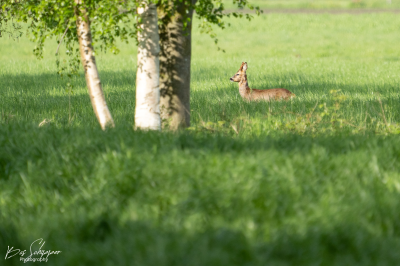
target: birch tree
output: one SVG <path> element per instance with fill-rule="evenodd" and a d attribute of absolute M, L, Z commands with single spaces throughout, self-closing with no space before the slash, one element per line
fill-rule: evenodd
<path fill-rule="evenodd" d="M 191 40 L 192 22 L 194 10 L 201 22 L 200 27 L 201 31 L 210 35 L 217 44 L 218 40 L 212 29 L 211 25 L 216 25 L 221 28 L 225 28 L 225 24 L 222 20 L 224 16 L 244 17 L 236 12 L 226 13 L 221 0 L 159 0 L 157 4 L 157 12 L 150 2 L 137 10 L 142 23 L 138 35 L 138 63 L 136 85 L 136 96 L 135 127 L 146 129 L 159 129 L 159 119 L 165 120 L 164 127 L 174 130 L 190 126 L 190 98 Z M 255 10 L 257 15 L 261 14 L 259 8 L 249 4 L 247 0 L 233 0 L 239 8 L 248 7 Z M 160 48 L 154 43 L 158 38 L 155 18 L 158 11 Z M 252 16 L 246 13 L 245 17 L 250 20 Z M 158 51 L 160 51 L 160 58 L 158 59 Z M 160 94 L 156 91 L 159 86 Z M 157 82 L 158 76 L 160 80 Z"/>
<path fill-rule="evenodd" d="M 93 46 L 94 41 L 101 50 L 110 51 L 115 54 L 119 51 L 116 45 L 116 39 L 119 38 L 123 41 L 127 41 L 129 37 L 133 37 L 136 32 L 136 27 L 127 27 L 131 22 L 129 16 L 136 13 L 136 2 L 113 0 L 76 0 L 72 1 L 58 0 L 32 0 L 28 1 L 3 0 L 3 9 L 7 9 L 18 21 L 27 23 L 29 35 L 36 44 L 33 52 L 39 59 L 43 57 L 43 49 L 45 41 L 54 37 L 58 40 L 59 44 L 63 43 L 68 57 L 66 66 L 57 59 L 58 73 L 62 75 L 67 71 L 68 76 L 76 72 L 79 62 L 83 65 L 85 72 L 85 77 L 92 106 L 97 119 L 102 129 L 114 126 L 114 122 L 106 103 L 97 68 Z M 75 49 L 74 44 L 79 43 L 79 48 Z"/>
<path fill-rule="evenodd" d="M 137 32 L 138 48 L 136 82 L 136 95 L 135 118 L 135 128 L 150 130 L 161 130 L 160 108 L 159 104 L 160 100 L 159 75 L 159 54 L 160 50 L 159 46 L 159 42 L 157 9 L 154 3 L 150 2 L 142 2 L 137 10 L 139 22 L 137 26 L 141 29 Z"/>
<path fill-rule="evenodd" d="M 76 19 L 77 36 L 78 36 L 81 61 L 84 68 L 86 82 L 88 89 L 90 98 L 94 112 L 101 127 L 104 131 L 108 127 L 114 127 L 114 122 L 106 102 L 100 80 L 95 59 L 92 43 L 92 36 L 90 28 L 90 23 L 87 9 L 82 4 L 82 0 L 75 0 L 76 5 L 74 8 L 74 12 Z"/>
<path fill-rule="evenodd" d="M 85 75 L 94 111 L 102 128 L 113 125 L 112 119 L 104 99 L 95 62 L 92 39 L 100 49 L 118 53 L 116 42 L 117 37 L 127 42 L 129 37 L 137 36 L 138 44 L 138 62 L 136 98 L 135 123 L 136 128 L 151 129 L 160 129 L 158 114 L 166 122 L 164 126 L 175 130 L 181 127 L 186 127 L 190 125 L 190 77 L 192 20 L 194 12 L 199 20 L 201 32 L 209 34 L 217 44 L 218 40 L 212 29 L 212 24 L 224 29 L 223 18 L 231 16 L 251 19 L 251 15 L 247 14 L 243 15 L 236 12 L 225 12 L 223 3 L 219 0 L 157 0 L 157 12 L 151 2 L 110 0 L 77 0 L 73 1 L 55 0 L 31 0 L 27 1 L 1 0 L 8 2 L 4 6 L 8 7 L 18 16 L 19 20 L 28 23 L 32 38 L 37 44 L 34 50 L 36 56 L 41 59 L 44 43 L 50 37 L 56 37 L 59 42 L 63 42 L 69 55 L 74 54 L 73 43 L 78 41 L 80 45 L 81 62 L 85 69 Z M 255 10 L 258 15 L 260 10 L 250 5 L 247 0 L 232 0 L 239 7 L 248 7 Z M 158 15 L 159 30 L 159 49 L 155 44 L 157 40 L 154 17 Z M 160 101 L 161 107 L 157 107 L 158 100 L 157 87 L 160 87 Z M 79 61 L 70 57 L 70 66 Z M 157 52 L 160 48 L 159 67 L 158 66 Z M 67 67 L 61 67 L 58 72 L 62 72 Z M 74 34 L 74 28 L 77 28 L 78 34 Z M 157 75 L 159 75 L 159 86 L 157 82 Z"/>
<path fill-rule="evenodd" d="M 196 0 L 190 2 L 186 1 L 180 2 L 169 2 L 159 7 L 159 14 L 161 22 L 159 27 L 161 52 L 160 55 L 160 90 L 161 98 L 160 102 L 161 116 L 165 124 L 164 126 L 170 129 L 175 130 L 181 127 L 186 127 L 190 126 L 190 77 L 191 55 L 191 23 L 193 15 L 193 10 Z"/>
<path fill-rule="evenodd" d="M 216 26 L 223 29 L 227 26 L 222 18 L 229 17 L 245 18 L 251 20 L 252 16 L 249 14 L 243 14 L 236 12 L 226 12 L 222 0 L 161 0 L 158 6 L 160 43 L 160 99 L 161 119 L 166 122 L 162 125 L 173 130 L 180 128 L 190 126 L 190 80 L 192 23 L 194 12 L 199 21 L 199 27 L 201 32 L 209 35 L 217 45 L 218 41 L 217 36 L 214 32 L 212 26 Z M 258 7 L 254 7 L 246 0 L 232 0 L 237 7 L 242 8 L 247 7 L 258 15 L 262 12 Z"/>

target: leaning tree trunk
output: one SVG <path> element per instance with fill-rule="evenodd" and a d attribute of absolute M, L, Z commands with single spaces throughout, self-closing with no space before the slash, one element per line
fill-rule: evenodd
<path fill-rule="evenodd" d="M 94 51 L 92 46 L 92 42 L 89 19 L 87 15 L 87 10 L 82 6 L 80 6 L 82 0 L 74 0 L 78 5 L 75 9 L 76 21 L 81 59 L 85 72 L 85 77 L 93 109 L 102 129 L 104 130 L 108 127 L 114 127 L 114 122 L 106 103 L 100 80 L 95 60 Z"/>
<path fill-rule="evenodd" d="M 141 17 L 140 30 L 138 33 L 138 54 L 136 80 L 136 96 L 135 119 L 135 128 L 138 128 L 148 130 L 161 130 L 160 108 L 159 105 L 160 101 L 159 74 L 159 54 L 160 52 L 159 41 L 157 9 L 153 3 L 148 3 L 142 2 L 143 7 L 139 7 L 137 11 L 139 16 Z"/>
<path fill-rule="evenodd" d="M 162 6 L 159 10 L 159 15 L 163 23 L 159 26 L 160 42 L 160 91 L 161 97 L 160 101 L 161 117 L 163 121 L 163 127 L 167 127 L 173 130 L 183 127 L 190 127 L 190 76 L 191 54 L 191 23 L 193 15 L 193 10 L 189 10 L 189 13 L 186 13 L 187 7 L 183 6 L 185 2 L 181 2 L 173 15 L 169 17 L 169 13 Z M 191 19 L 187 23 L 186 29 L 184 26 L 184 21 L 187 17 Z"/>

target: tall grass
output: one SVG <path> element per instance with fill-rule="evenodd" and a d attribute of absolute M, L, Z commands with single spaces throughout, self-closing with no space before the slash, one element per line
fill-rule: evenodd
<path fill-rule="evenodd" d="M 0 250 L 4 256 L 8 246 L 28 250 L 34 239 L 43 238 L 46 242 L 44 249 L 61 250 L 61 254 L 49 256 L 48 265 L 378 265 L 397 265 L 400 258 L 400 211 L 400 142 L 395 130 L 399 119 L 399 53 L 394 45 L 400 37 L 398 32 L 399 18 L 392 14 L 340 15 L 303 15 L 266 15 L 249 22 L 231 20 L 232 27 L 218 32 L 221 46 L 227 53 L 218 52 L 208 36 L 200 35 L 194 26 L 191 100 L 192 128 L 177 133 L 133 131 L 135 66 L 135 47 L 124 44 L 118 56 L 99 54 L 97 58 L 107 101 L 116 123 L 116 128 L 102 133 L 97 123 L 86 90 L 83 74 L 70 81 L 61 79 L 55 74 L 54 45 L 47 46 L 44 60 L 38 61 L 31 56 L 32 45 L 24 38 L 17 43 L 2 38 L 0 44 Z M 261 89 L 283 87 L 293 91 L 298 97 L 288 102 L 245 102 L 240 98 L 237 85 L 228 81 L 243 61 L 249 62 L 248 76 L 250 87 Z M 69 96 L 65 89 L 68 81 L 75 86 L 69 109 Z M 20 259 L 16 256 L 0 263 L 20 265 Z"/>

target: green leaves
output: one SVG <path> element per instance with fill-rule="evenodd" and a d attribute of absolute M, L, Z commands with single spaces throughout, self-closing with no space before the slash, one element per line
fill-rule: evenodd
<path fill-rule="evenodd" d="M 15 40 L 22 36 L 21 25 L 17 23 L 13 19 L 11 9 L 7 4 L 7 0 L 0 0 L 0 37 L 3 37 L 4 34 L 8 35 L 9 38 L 13 38 Z"/>
<path fill-rule="evenodd" d="M 229 23 L 226 25 L 222 18 L 232 16 L 236 18 L 243 18 L 243 14 L 236 12 L 227 12 L 221 0 L 198 0 L 194 7 L 196 14 L 198 18 L 201 22 L 199 25 L 200 31 L 209 35 L 213 39 L 215 44 L 218 45 L 218 40 L 211 26 L 216 26 L 223 29 L 227 26 L 230 27 Z M 236 4 L 238 8 L 242 9 L 247 7 L 251 10 L 256 10 L 256 15 L 260 15 L 262 12 L 258 6 L 254 6 L 250 4 L 247 0 L 233 0 L 233 3 Z M 250 21 L 252 19 L 252 15 L 248 14 L 245 14 L 245 18 Z M 217 50 L 221 50 L 219 46 Z"/>
<path fill-rule="evenodd" d="M 136 24 L 131 22 L 136 10 L 136 2 L 112 0 L 83 0 L 77 1 L 55 0 L 23 0 L 16 2 L 9 0 L 0 0 L 2 8 L 8 12 L 0 12 L 0 37 L 2 32 L 6 32 L 13 36 L 17 36 L 22 26 L 12 24 L 15 28 L 4 31 L 4 22 L 11 20 L 17 20 L 18 22 L 29 23 L 27 33 L 31 40 L 36 43 L 32 53 L 39 59 L 43 59 L 44 42 L 54 36 L 59 44 L 56 53 L 56 65 L 57 73 L 61 78 L 66 77 L 71 78 L 78 73 L 80 66 L 79 51 L 75 46 L 78 42 L 78 36 L 76 28 L 76 21 L 80 15 L 76 15 L 75 10 L 84 10 L 88 18 L 86 22 L 90 24 L 93 42 L 103 51 L 111 51 L 114 55 L 119 53 L 116 43 L 117 38 L 127 42 L 129 37 L 136 35 Z M 61 45 L 66 49 L 63 49 L 67 59 L 60 60 L 58 52 Z M 72 91 L 72 86 L 67 86 L 67 90 Z M 82 16 L 84 20 L 86 16 Z"/>
<path fill-rule="evenodd" d="M 141 18 L 136 16 L 136 10 L 142 2 L 136 1 L 102 0 L 80 0 L 78 5 L 76 1 L 56 0 L 23 0 L 19 1 L 7 0 L 1 0 L 1 6 L 3 10 L 7 10 L 5 18 L 5 12 L 0 13 L 0 37 L 2 32 L 7 33 L 11 36 L 22 36 L 21 27 L 13 22 L 11 29 L 7 30 L 3 26 L 12 18 L 20 22 L 29 23 L 28 34 L 36 44 L 34 53 L 37 58 L 43 58 L 42 54 L 45 40 L 52 37 L 58 38 L 65 32 L 66 28 L 70 29 L 64 38 L 65 44 L 74 42 L 77 43 L 77 35 L 75 29 L 75 24 L 77 19 L 74 13 L 74 8 L 83 8 L 87 10 L 92 33 L 93 42 L 104 52 L 109 51 L 116 55 L 119 51 L 115 42 L 118 38 L 124 42 L 128 42 L 129 37 L 135 37 L 138 29 L 137 24 L 141 24 Z M 222 18 L 232 16 L 242 18 L 243 14 L 236 12 L 226 12 L 224 5 L 222 0 L 200 0 L 196 1 L 186 0 L 176 0 L 174 1 L 162 0 L 156 4 L 166 7 L 169 17 L 173 16 L 177 12 L 184 14 L 188 14 L 193 11 L 202 22 L 199 26 L 202 32 L 208 34 L 217 43 L 219 43 L 211 26 L 216 26 L 223 29 L 227 26 Z M 251 10 L 255 10 L 257 15 L 263 12 L 259 8 L 252 5 L 246 0 L 233 0 L 234 4 L 241 8 L 247 7 Z M 192 24 L 189 16 L 185 16 L 183 23 L 185 28 Z M 252 16 L 246 13 L 246 19 L 251 20 Z M 166 23 L 161 19 L 159 23 Z"/>
<path fill-rule="evenodd" d="M 44 1 L 36 0 L 30 0 L 20 1 L 15 3 L 11 0 L 2 0 L 2 8 L 7 10 L 8 19 L 12 18 L 20 22 L 30 22 L 28 28 L 28 34 L 36 44 L 34 51 L 35 56 L 42 59 L 42 52 L 45 40 L 50 37 L 54 37 L 58 38 L 67 28 L 71 29 L 64 38 L 65 44 L 78 41 L 75 26 L 77 18 L 74 13 L 74 9 L 81 7 L 88 11 L 89 23 L 91 23 L 93 41 L 99 45 L 101 50 L 117 53 L 116 42 L 116 36 L 124 41 L 136 34 L 136 28 L 133 22 L 129 28 L 132 18 L 132 14 L 134 16 L 136 8 L 135 2 L 122 2 L 115 0 L 98 0 L 90 1 L 82 0 L 79 5 L 75 1 L 55 0 L 48 0 Z M 2 29 L 2 22 L 5 20 L 0 17 L 0 29 Z"/>

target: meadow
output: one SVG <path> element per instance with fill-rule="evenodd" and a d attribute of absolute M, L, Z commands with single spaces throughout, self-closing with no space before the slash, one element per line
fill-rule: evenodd
<path fill-rule="evenodd" d="M 399 17 L 391 13 L 369 14 L 267 14 L 250 21 L 229 19 L 231 26 L 218 31 L 219 45 L 225 52 L 218 51 L 210 38 L 199 33 L 194 20 L 191 97 L 191 128 L 177 132 L 145 132 L 133 131 L 136 51 L 134 44 L 121 44 L 121 53 L 117 55 L 98 53 L 97 61 L 107 101 L 117 126 L 103 133 L 97 123 L 87 93 L 83 73 L 71 80 L 58 78 L 55 68 L 55 41 L 46 47 L 44 59 L 38 61 L 32 54 L 33 44 L 23 37 L 18 42 L 5 38 L 0 39 L 0 246 L 1 265 L 20 265 L 19 255 L 3 261 L 8 246 L 28 250 L 34 239 L 43 238 L 46 242 L 44 248 L 63 252 L 49 257 L 48 265 L 292 265 L 397 265 L 400 258 L 400 141 L 398 136 L 400 116 L 399 89 L 400 51 L 395 45 L 400 42 Z M 261 89 L 284 87 L 295 93 L 297 97 L 289 102 L 244 102 L 240 97 L 237 84 L 228 82 L 243 60 L 250 66 L 247 72 L 250 87 Z M 66 91 L 68 81 L 73 85 L 73 95 Z"/>
<path fill-rule="evenodd" d="M 336 10 L 349 10 L 353 9 L 353 11 L 359 9 L 379 9 L 392 10 L 400 8 L 400 1 L 396 0 L 254 0 L 250 2 L 250 3 L 263 9 L 275 10 L 290 9 L 288 10 L 294 9 L 295 10 L 302 9 L 325 10 L 329 11 Z M 236 8 L 232 1 L 223 0 L 222 1 L 227 8 L 234 9 Z"/>

